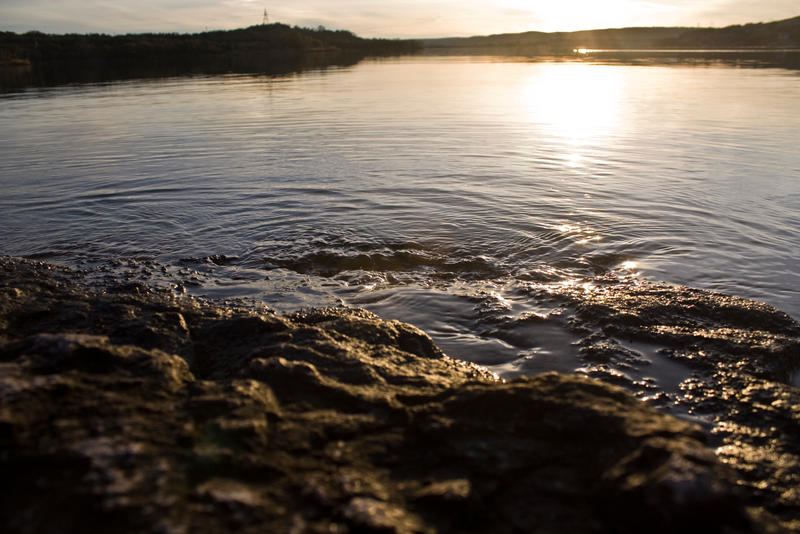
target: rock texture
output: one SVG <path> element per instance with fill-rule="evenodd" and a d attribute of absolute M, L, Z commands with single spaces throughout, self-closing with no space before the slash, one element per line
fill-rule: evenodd
<path fill-rule="evenodd" d="M 621 341 L 634 340 L 661 346 L 661 356 L 686 364 L 696 371 L 682 382 L 675 403 L 687 411 L 711 422 L 712 443 L 720 460 L 735 468 L 738 483 L 749 496 L 749 502 L 769 510 L 781 519 L 783 526 L 800 533 L 800 390 L 787 383 L 800 364 L 800 325 L 787 315 L 764 303 L 687 287 L 678 287 L 641 280 L 603 276 L 586 285 L 562 290 L 556 295 L 568 302 L 574 311 L 573 327 L 585 337 L 580 341 L 589 354 L 622 359 L 630 356 Z"/>
<path fill-rule="evenodd" d="M 232 309 L 153 292 L 137 284 L 91 291 L 78 284 L 74 272 L 42 264 L 0 258 L 0 506 L 5 532 L 284 532 L 288 533 L 381 532 L 412 533 L 445 532 L 632 532 L 782 532 L 791 519 L 780 507 L 793 506 L 791 490 L 782 502 L 772 489 L 783 476 L 753 457 L 778 453 L 751 441 L 721 453 L 738 471 L 717 460 L 699 427 L 656 412 L 622 390 L 587 378 L 550 373 L 502 384 L 484 369 L 448 358 L 420 330 L 358 310 L 342 308 L 315 310 L 282 318 L 265 310 Z M 760 388 L 733 393 L 737 403 L 785 392 L 782 402 L 793 403 L 793 391 L 752 372 Z M 796 408 L 758 402 L 756 410 L 792 418 Z M 790 471 L 796 458 L 790 435 L 784 442 Z M 765 470 L 744 475 L 751 460 Z M 777 373 L 786 366 L 765 364 L 764 372 Z M 675 357 L 699 356 L 689 348 Z M 696 329 L 674 335 L 697 337 Z"/>

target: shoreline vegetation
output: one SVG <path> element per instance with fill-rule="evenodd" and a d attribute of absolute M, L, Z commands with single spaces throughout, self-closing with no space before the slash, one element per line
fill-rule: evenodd
<path fill-rule="evenodd" d="M 77 34 L 53 35 L 33 31 L 22 34 L 0 31 L 0 88 L 11 89 L 33 86 L 53 86 L 72 83 L 95 83 L 122 79 L 157 78 L 192 74 L 261 73 L 279 75 L 315 68 L 352 65 L 367 57 L 403 55 L 416 53 L 421 49 L 417 41 L 382 39 L 364 39 L 344 30 L 331 30 L 321 27 L 315 29 L 299 28 L 276 23 L 228 31 L 213 31 L 196 34 L 134 34 L 113 36 L 100 34 L 82 35 Z"/>
<path fill-rule="evenodd" d="M 135 61 L 170 58 L 180 61 L 190 57 L 259 56 L 276 61 L 291 61 L 307 54 L 333 54 L 344 53 L 376 56 L 415 53 L 421 48 L 419 42 L 411 40 L 361 38 L 346 30 L 331 30 L 321 26 L 315 29 L 295 27 L 277 23 L 232 30 L 210 31 L 196 34 L 152 33 L 117 35 L 95 34 L 72 34 L 56 35 L 33 31 L 22 34 L 0 31 L 0 61 L 28 61 L 34 64 L 58 61 L 101 60 Z"/>
<path fill-rule="evenodd" d="M 576 49 L 607 50 L 667 51 L 706 50 L 751 50 L 755 51 L 800 49 L 800 16 L 793 18 L 766 23 L 754 23 L 717 28 L 659 27 L 640 27 L 618 28 L 565 32 L 529 32 L 455 38 L 424 39 L 422 43 L 426 50 L 440 49 L 473 48 L 514 50 L 526 55 L 571 55 Z"/>
<path fill-rule="evenodd" d="M 342 53 L 378 56 L 414 54 L 423 50 L 465 48 L 513 49 L 531 55 L 560 55 L 573 53 L 576 49 L 609 50 L 782 50 L 800 49 L 800 16 L 767 23 L 754 23 L 717 28 L 661 27 L 634 27 L 562 32 L 528 32 L 451 38 L 407 39 L 362 38 L 346 30 L 332 30 L 321 26 L 314 29 L 289 26 L 281 23 L 257 25 L 242 29 L 209 31 L 194 34 L 152 33 L 116 35 L 98 34 L 47 34 L 37 31 L 22 33 L 0 32 L 0 65 L 19 66 L 58 61 L 95 60 L 138 60 L 170 57 L 243 55 L 267 57 L 274 60 L 290 60 L 306 54 L 335 54 Z"/>
<path fill-rule="evenodd" d="M 301 28 L 276 23 L 228 31 L 212 31 L 195 34 L 130 34 L 126 35 L 82 34 L 52 35 L 34 31 L 21 34 L 0 31 L 0 88 L 12 89 L 30 86 L 52 86 L 70 83 L 94 83 L 122 79 L 167 77 L 191 74 L 261 73 L 279 75 L 315 68 L 352 65 L 367 57 L 413 54 L 421 49 L 417 41 L 384 39 L 363 39 L 345 30 L 331 30 L 321 27 L 315 29 Z"/>
<path fill-rule="evenodd" d="M 292 27 L 279 23 L 252 26 L 244 29 L 212 31 L 192 34 L 158 33 L 116 35 L 96 34 L 50 34 L 34 31 L 24 33 L 0 32 L 0 89 L 12 89 L 32 86 L 53 86 L 68 83 L 92 83 L 123 79 L 165 77 L 192 74 L 259 73 L 277 75 L 317 68 L 353 65 L 365 58 L 418 54 L 445 55 L 494 55 L 540 57 L 560 57 L 581 56 L 599 60 L 634 62 L 648 61 L 647 56 L 665 57 L 672 54 L 682 61 L 731 61 L 800 69 L 800 17 L 780 21 L 715 28 L 629 28 L 550 33 L 536 32 L 467 37 L 412 40 L 361 38 L 346 30 Z M 710 56 L 698 56 L 700 50 L 713 50 Z M 735 58 L 732 51 L 745 52 L 745 57 Z M 575 54 L 579 50 L 589 50 L 591 54 Z"/>

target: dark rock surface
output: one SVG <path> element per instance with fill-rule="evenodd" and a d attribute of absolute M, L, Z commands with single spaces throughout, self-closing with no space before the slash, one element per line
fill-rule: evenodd
<path fill-rule="evenodd" d="M 708 446 L 701 428 L 655 411 L 621 389 L 582 377 L 550 374 L 503 383 L 481 368 L 447 358 L 420 330 L 358 310 L 337 307 L 281 317 L 264 310 L 227 308 L 128 285 L 93 291 L 80 286 L 73 271 L 28 261 L 0 258 L 0 507 L 4 532 L 631 532 L 781 532 L 797 518 L 797 391 L 782 383 L 797 349 L 797 325 L 766 309 L 757 329 L 720 329 L 708 327 L 718 304 L 704 310 L 694 294 L 695 312 L 679 324 L 661 312 L 653 288 L 642 286 L 643 297 L 608 286 L 608 300 L 581 299 L 580 321 L 596 343 L 621 335 L 673 335 L 673 357 L 701 362 L 707 372 L 685 396 L 696 407 L 716 410 L 723 463 Z"/>
<path fill-rule="evenodd" d="M 574 311 L 573 327 L 585 336 L 581 343 L 589 353 L 620 358 L 629 356 L 622 343 L 632 341 L 660 345 L 659 356 L 685 364 L 694 369 L 693 375 L 679 383 L 679 394 L 671 401 L 689 413 L 710 422 L 711 442 L 718 457 L 737 471 L 737 483 L 750 495 L 750 501 L 775 513 L 790 530 L 800 532 L 800 390 L 788 383 L 800 364 L 800 325 L 787 315 L 764 303 L 692 288 L 607 276 L 597 278 L 587 287 L 566 288 L 556 296 L 569 302 Z"/>

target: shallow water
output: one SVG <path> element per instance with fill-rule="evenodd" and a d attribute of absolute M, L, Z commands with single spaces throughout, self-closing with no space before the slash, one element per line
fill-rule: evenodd
<path fill-rule="evenodd" d="M 0 96 L 0 252 L 172 281 L 182 291 L 219 298 L 247 297 L 285 311 L 303 306 L 348 303 L 413 323 L 430 333 L 448 353 L 482 363 L 507 376 L 550 369 L 573 370 L 582 365 L 558 304 L 531 297 L 530 284 L 574 284 L 612 270 L 764 300 L 800 318 L 800 155 L 795 147 L 800 135 L 800 75 L 792 70 L 543 62 L 516 59 L 415 57 L 377 61 L 280 77 L 251 75 L 203 76 L 21 90 Z M 666 388 L 680 372 L 666 364 L 653 372 Z"/>

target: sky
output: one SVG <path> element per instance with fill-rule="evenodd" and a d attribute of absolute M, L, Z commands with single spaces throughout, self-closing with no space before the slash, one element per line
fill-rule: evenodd
<path fill-rule="evenodd" d="M 634 26 L 722 26 L 752 22 L 768 22 L 800 15 L 800 2 L 796 0 L 581 0 L 299 0 L 272 3 L 262 0 L 0 0 L 0 30 L 19 32 L 37 30 L 49 33 L 106 33 L 171 32 L 190 33 L 216 29 L 232 29 L 261 24 L 265 8 L 271 21 L 306 27 L 323 26 L 334 29 L 347 29 L 362 37 L 413 38 L 481 35 L 530 31 L 565 31 Z"/>

